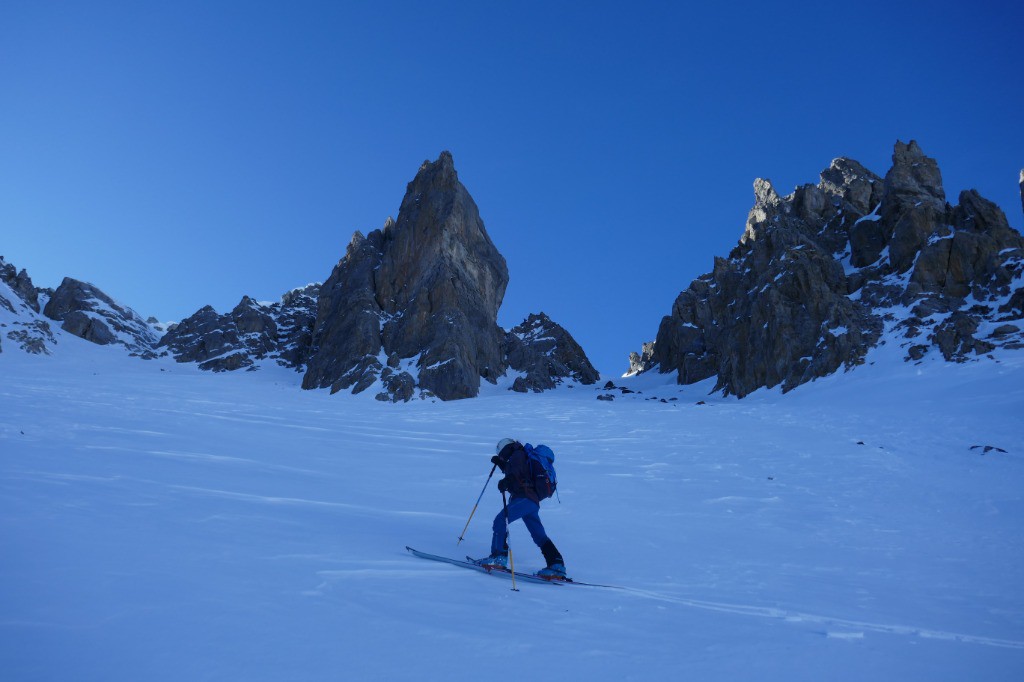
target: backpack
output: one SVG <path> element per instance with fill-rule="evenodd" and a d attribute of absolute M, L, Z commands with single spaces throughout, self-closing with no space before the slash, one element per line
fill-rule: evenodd
<path fill-rule="evenodd" d="M 548 446 L 541 444 L 534 446 L 527 443 L 523 446 L 529 461 L 539 465 L 539 471 L 533 475 L 534 489 L 541 500 L 549 498 L 556 494 L 557 478 L 553 465 L 554 453 Z M 531 466 L 531 473 L 538 471 L 536 467 Z"/>

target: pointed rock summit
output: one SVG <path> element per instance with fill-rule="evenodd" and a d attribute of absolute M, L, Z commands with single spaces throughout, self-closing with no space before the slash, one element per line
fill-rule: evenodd
<path fill-rule="evenodd" d="M 321 289 L 313 337 L 313 349 L 302 387 L 360 392 L 380 380 L 380 399 L 408 400 L 414 387 L 445 400 L 476 396 L 482 378 L 493 382 L 504 373 L 503 333 L 495 321 L 508 281 L 507 265 L 487 234 L 476 204 L 458 178 L 451 154 L 444 151 L 436 161 L 423 163 L 402 200 L 397 220 L 388 220 L 383 228 L 364 236 L 356 232 L 345 254 Z"/>
<path fill-rule="evenodd" d="M 377 400 L 408 401 L 416 395 L 450 400 L 477 396 L 482 379 L 495 384 L 510 368 L 518 374 L 514 390 L 541 391 L 567 380 L 593 384 L 598 375 L 569 333 L 544 315 L 529 318 L 530 333 L 518 328 L 506 334 L 495 321 L 509 280 L 507 265 L 488 235 L 474 200 L 459 180 L 451 154 L 445 150 L 436 161 L 425 161 L 407 188 L 396 219 L 388 218 L 383 227 L 366 234 L 354 232 L 344 255 L 323 284 L 289 292 L 279 304 L 260 304 L 245 296 L 232 312 L 223 316 L 208 306 L 171 328 L 160 342 L 181 362 L 198 362 L 200 368 L 216 371 L 259 368 L 258 360 L 270 358 L 304 373 L 302 388 L 361 393 L 372 387 Z"/>
<path fill-rule="evenodd" d="M 408 186 L 396 219 L 364 237 L 357 231 L 344 256 L 322 287 L 313 335 L 313 350 L 302 387 L 363 391 L 378 380 L 382 381 L 381 399 L 408 399 L 413 386 L 445 400 L 476 396 L 482 378 L 493 382 L 504 373 L 502 346 L 504 334 L 495 321 L 509 279 L 506 264 L 487 233 L 475 202 L 458 178 L 451 154 L 444 151 L 435 162 L 425 162 Z"/>
<path fill-rule="evenodd" d="M 742 237 L 728 259 L 716 258 L 713 271 L 695 280 L 675 301 L 670 315 L 663 318 L 655 341 L 630 356 L 630 374 L 647 371 L 676 372 L 679 383 L 688 384 L 716 376 L 715 389 L 742 397 L 759 388 L 781 385 L 784 390 L 863 362 L 869 350 L 885 339 L 895 339 L 906 351 L 906 360 L 915 362 L 934 350 L 948 361 L 967 361 L 999 348 L 1024 348 L 1021 319 L 1024 315 L 1024 238 L 1009 225 L 1003 212 L 972 189 L 960 193 L 958 206 L 948 205 L 938 164 L 913 141 L 895 143 L 893 163 L 884 180 L 850 159 L 838 158 L 821 174 L 819 184 L 802 186 L 781 198 L 768 181 L 759 179 L 754 184 L 755 202 Z"/>

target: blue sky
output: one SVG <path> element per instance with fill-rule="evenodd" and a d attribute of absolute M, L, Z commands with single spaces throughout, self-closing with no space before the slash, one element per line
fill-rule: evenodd
<path fill-rule="evenodd" d="M 949 199 L 970 187 L 1002 206 L 1015 228 L 1023 224 L 1017 179 L 1024 162 L 1024 61 L 1020 38 L 1024 14 L 1021 2 L 728 3 L 716 8 L 676 3 L 12 2 L 0 4 L 0 254 L 29 272 L 38 286 L 56 286 L 65 274 L 92 282 L 142 314 L 166 320 L 182 319 L 207 303 L 226 312 L 244 295 L 273 301 L 290 288 L 326 278 L 355 230 L 368 232 L 396 213 L 406 186 L 422 162 L 449 149 L 495 243 L 508 261 L 511 279 L 498 322 L 508 328 L 541 309 L 570 330 L 604 374 L 624 371 L 628 353 L 652 338 L 677 294 L 734 246 L 742 232 L 756 176 L 770 178 L 782 194 L 810 181 L 837 156 L 851 156 L 884 175 L 896 139 L 916 139 L 941 166 Z"/>

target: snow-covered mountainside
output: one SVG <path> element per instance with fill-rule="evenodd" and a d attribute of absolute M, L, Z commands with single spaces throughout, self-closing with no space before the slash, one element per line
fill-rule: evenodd
<path fill-rule="evenodd" d="M 150 359 L 156 355 L 154 348 L 159 338 L 151 324 L 143 320 L 139 314 L 129 307 L 118 303 L 92 284 L 65 277 L 44 306 L 43 315 L 61 323 L 61 328 L 73 335 L 99 345 L 113 344 L 123 346 L 132 355 Z"/>
<path fill-rule="evenodd" d="M 892 167 L 883 179 L 852 160 L 840 157 L 822 172 L 819 184 L 802 186 L 783 199 L 766 179 L 755 181 L 755 202 L 741 241 L 728 258 L 716 258 L 713 271 L 695 280 L 675 301 L 671 314 L 662 320 L 656 340 L 631 356 L 630 374 L 652 370 L 674 373 L 683 385 L 716 376 L 715 390 L 743 396 L 761 387 L 781 386 L 787 390 L 834 372 L 862 364 L 868 351 L 884 339 L 900 344 L 907 362 L 918 362 L 931 353 L 956 362 L 986 358 L 995 348 L 1024 349 L 1024 239 L 999 208 L 972 190 L 961 192 L 957 206 L 947 203 L 938 165 L 913 142 L 896 144 Z"/>
<path fill-rule="evenodd" d="M 34 354 L 49 354 L 56 343 L 49 322 L 41 314 L 40 296 L 41 292 L 34 287 L 30 277 L 24 269 L 18 271 L 13 264 L 9 263 L 0 255 L 0 353 L 14 349 Z M 44 305 L 48 293 L 42 291 Z"/>
<path fill-rule="evenodd" d="M 150 359 L 157 356 L 155 349 L 159 336 L 159 327 L 142 319 L 134 310 L 115 301 L 93 285 L 66 277 L 56 290 L 36 288 L 25 269 L 19 271 L 0 255 L 0 353 L 4 350 L 2 341 L 4 337 L 17 348 L 28 353 L 48 355 L 54 351 L 57 341 L 51 322 L 60 323 L 60 329 L 72 336 L 100 345 L 116 345 L 128 351 L 128 355 Z"/>
<path fill-rule="evenodd" d="M 45 356 L 10 351 L 6 333 L 0 363 L 0 668 L 10 680 L 471 680 L 516 672 L 543 679 L 848 680 L 1018 680 L 1024 667 L 1024 452 L 1024 364 L 1019 353 L 996 348 L 991 362 L 956 364 L 930 353 L 913 366 L 894 342 L 872 349 L 858 372 L 825 377 L 792 393 L 761 389 L 743 399 L 707 395 L 715 379 L 684 387 L 655 372 L 624 380 L 613 404 L 593 399 L 606 390 L 575 385 L 528 397 L 487 383 L 474 401 L 414 401 L 401 407 L 377 402 L 372 389 L 356 396 L 297 390 L 300 375 L 269 360 L 260 372 L 209 373 L 171 359 L 129 360 L 121 347 L 92 345 L 54 328 L 60 352 Z M 455 544 L 489 471 L 495 441 L 508 436 L 549 444 L 556 453 L 560 499 L 545 501 L 541 517 L 575 578 L 625 589 L 520 584 L 410 557 L 404 546 L 449 556 L 484 555 L 501 501 L 492 479 L 461 546 Z M 510 533 L 517 570 L 536 570 L 542 558 L 519 523 Z"/>

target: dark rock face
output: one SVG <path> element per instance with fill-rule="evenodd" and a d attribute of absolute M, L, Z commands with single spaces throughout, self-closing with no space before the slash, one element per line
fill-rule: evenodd
<path fill-rule="evenodd" d="M 43 314 L 52 320 L 63 322 L 61 328 L 74 335 L 100 345 L 116 344 L 124 346 L 131 354 L 147 358 L 155 357 L 156 335 L 146 322 L 131 308 L 118 304 L 92 284 L 66 277 L 43 308 Z"/>
<path fill-rule="evenodd" d="M 344 257 L 338 264 L 320 289 L 313 334 L 313 347 L 308 368 L 303 380 L 303 388 L 330 387 L 332 392 L 352 388 L 354 393 L 362 392 L 376 381 L 384 365 L 378 357 L 381 353 L 381 331 L 385 315 L 377 302 L 374 281 L 374 275 L 381 262 L 381 246 L 383 242 L 383 232 L 393 228 L 393 222 L 389 220 L 382 230 L 371 232 L 367 238 L 357 231 L 348 246 Z"/>
<path fill-rule="evenodd" d="M 188 318 L 171 327 L 159 342 L 159 346 L 166 347 L 179 362 L 198 362 L 201 369 L 216 371 L 229 371 L 253 367 L 256 360 L 273 359 L 284 366 L 302 370 L 308 356 L 315 310 L 318 285 L 314 284 L 285 293 L 280 302 L 262 305 L 246 295 L 230 313 L 221 315 L 208 305 Z"/>
<path fill-rule="evenodd" d="M 716 376 L 716 390 L 743 396 L 761 387 L 782 386 L 784 392 L 808 381 L 859 364 L 885 334 L 895 335 L 908 350 L 907 360 L 920 360 L 934 347 L 946 360 L 963 361 L 1001 347 L 1018 348 L 1022 337 L 1004 325 L 998 334 L 983 331 L 995 323 L 1020 320 L 1024 303 L 1024 241 L 999 208 L 972 190 L 961 193 L 958 206 L 947 205 L 939 168 L 913 141 L 895 144 L 893 166 L 883 180 L 853 160 L 837 159 L 822 174 L 818 185 L 804 185 L 783 199 L 765 179 L 755 181 L 755 201 L 743 237 L 728 259 L 716 258 L 713 271 L 695 280 L 676 300 L 671 314 L 663 319 L 655 342 L 630 356 L 630 374 L 653 369 L 676 372 L 680 383 L 692 383 Z"/>
<path fill-rule="evenodd" d="M 313 349 L 303 387 L 361 392 L 380 378 L 385 381 L 382 399 L 404 400 L 409 393 L 410 379 L 422 391 L 446 400 L 476 396 L 482 378 L 493 382 L 506 371 L 502 347 L 504 334 L 495 321 L 509 279 L 506 264 L 487 234 L 474 201 L 458 178 L 451 155 L 444 151 L 435 163 L 425 162 L 408 187 L 396 221 L 388 221 L 383 228 L 364 237 L 357 232 L 346 253 L 322 287 L 313 337 Z M 405 374 L 394 372 L 394 364 L 414 361 Z M 385 363 L 392 372 L 385 377 Z"/>
<path fill-rule="evenodd" d="M 171 327 L 158 344 L 168 348 L 178 362 L 199 362 L 202 368 L 215 370 L 222 368 L 216 359 L 229 356 L 234 351 L 243 347 L 240 337 L 229 315 L 221 316 L 211 306 L 206 306 L 188 318 Z M 250 360 L 247 365 L 252 365 Z"/>
<path fill-rule="evenodd" d="M 567 331 L 543 313 L 531 314 L 524 322 L 510 330 L 505 339 L 505 351 L 510 369 L 523 374 L 514 381 L 512 390 L 519 392 L 538 392 L 555 387 L 567 379 L 584 385 L 595 384 L 600 377 L 579 345 Z"/>

